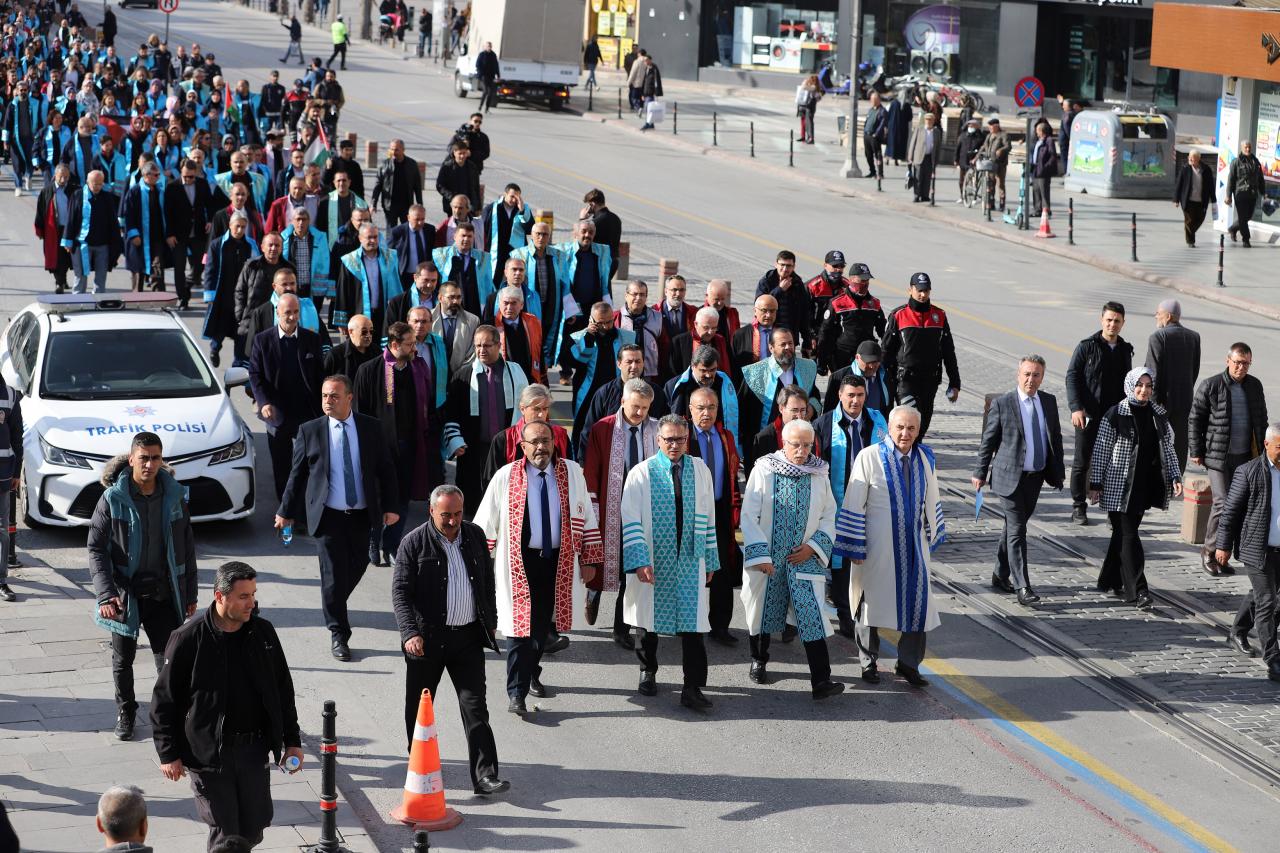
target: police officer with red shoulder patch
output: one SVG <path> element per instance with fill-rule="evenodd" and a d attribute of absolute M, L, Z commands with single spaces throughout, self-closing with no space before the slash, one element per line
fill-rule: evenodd
<path fill-rule="evenodd" d="M 817 361 L 820 373 L 825 373 L 851 364 L 860 344 L 868 340 L 877 341 L 885 333 L 886 321 L 880 300 L 869 293 L 869 284 L 872 277 L 869 267 L 863 263 L 855 263 L 851 266 L 846 289 L 831 299 L 824 314 L 818 340 Z"/>
<path fill-rule="evenodd" d="M 945 312 L 931 303 L 931 281 L 928 273 L 918 272 L 911 276 L 908 302 L 890 313 L 881 345 L 883 366 L 897 403 L 915 407 L 921 414 L 919 441 L 925 436 L 932 416 L 935 396 L 945 367 L 948 380 L 947 399 L 954 403 L 958 397 L 960 379 L 954 341 Z"/>
<path fill-rule="evenodd" d="M 831 300 L 849 287 L 849 282 L 844 275 L 846 261 L 843 252 L 839 250 L 830 250 L 825 255 L 823 272 L 808 281 L 805 286 L 811 298 L 812 313 L 808 321 L 809 325 L 805 335 L 806 341 L 803 353 L 805 357 L 815 357 L 817 350 L 816 343 L 821 326 Z"/>

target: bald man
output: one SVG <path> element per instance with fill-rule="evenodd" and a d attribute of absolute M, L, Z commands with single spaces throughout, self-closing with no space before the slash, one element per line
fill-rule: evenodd
<path fill-rule="evenodd" d="M 728 280 L 716 278 L 709 281 L 706 287 L 705 305 L 715 308 L 719 315 L 719 322 L 716 331 L 728 342 L 740 328 L 741 324 L 738 310 L 730 304 L 731 298 L 731 284 Z"/>
<path fill-rule="evenodd" d="M 325 359 L 324 376 L 344 375 L 353 380 L 356 372 L 361 365 L 380 356 L 380 348 L 374 345 L 375 335 L 372 320 L 364 314 L 357 314 L 350 318 L 347 325 L 347 334 L 342 342 L 330 350 Z"/>
<path fill-rule="evenodd" d="M 753 319 L 750 325 L 738 329 L 732 336 L 730 348 L 735 365 L 740 369 L 768 357 L 770 336 L 775 325 L 778 312 L 778 300 L 770 294 L 763 294 L 756 298 L 753 309 Z"/>
<path fill-rule="evenodd" d="M 123 250 L 123 240 L 117 216 L 121 200 L 113 193 L 104 189 L 105 175 L 99 170 L 88 172 L 87 182 L 76 193 L 69 206 L 67 223 L 63 233 L 62 245 L 71 257 L 75 277 L 74 293 L 86 293 L 89 274 L 93 275 L 93 293 L 105 291 L 108 271 L 114 267 Z"/>
<path fill-rule="evenodd" d="M 1156 328 L 1150 336 L 1145 364 L 1155 370 L 1155 400 L 1167 410 L 1174 433 L 1175 452 L 1181 468 L 1185 471 L 1188 457 L 1188 424 L 1201 357 L 1200 335 L 1180 323 L 1181 305 L 1175 298 L 1161 301 L 1155 313 Z"/>

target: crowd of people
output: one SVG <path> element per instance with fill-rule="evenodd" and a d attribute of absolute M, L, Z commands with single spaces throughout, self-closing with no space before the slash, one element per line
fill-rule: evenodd
<path fill-rule="evenodd" d="M 832 248 L 815 276 L 799 275 L 795 252 L 779 251 L 754 288 L 751 317 L 740 316 L 729 280 L 616 280 L 623 224 L 599 189 L 588 190 L 564 242 L 511 181 L 486 204 L 479 181 L 491 148 L 478 112 L 450 138 L 434 182 L 443 219 L 429 223 L 422 169 L 395 139 L 369 188 L 351 144 L 338 139 L 343 87 L 318 58 L 288 91 L 274 72 L 256 94 L 245 79 L 230 85 L 213 56 L 148 39 L 126 60 L 85 32 L 83 19 L 43 3 L 10 10 L 5 41 L 4 140 L 18 195 L 40 182 L 34 225 L 55 291 L 100 292 L 122 252 L 135 290 L 174 287 L 182 310 L 202 301 L 212 364 L 229 338 L 265 432 L 281 536 L 310 535 L 318 553 L 322 616 L 334 659 L 352 661 L 349 600 L 369 565 L 394 566 L 391 601 L 404 651 L 406 740 L 412 743 L 419 697 L 450 673 L 466 730 L 472 786 L 481 795 L 505 791 L 486 702 L 485 651 L 505 641 L 508 711 L 524 716 L 528 697 L 549 698 L 543 658 L 569 646 L 569 633 L 597 623 L 605 592 L 614 594 L 610 637 L 639 663 L 638 694 L 656 696 L 660 637 L 680 637 L 682 706 L 709 711 L 706 639 L 736 649 L 735 597 L 745 613 L 748 680 L 768 684 L 771 640 L 802 641 L 815 701 L 841 693 L 825 638 L 836 632 L 856 643 L 862 682 L 879 684 L 880 628 L 899 632 L 894 674 L 919 688 L 926 633 L 940 623 L 929 563 L 947 534 L 929 431 L 939 390 L 953 403 L 962 388 L 954 338 L 928 272 L 910 276 L 903 304 L 886 311 L 869 265 Z M 1224 373 L 1197 383 L 1200 344 L 1173 301 L 1160 305 L 1146 365 L 1134 367 L 1120 303 L 1105 304 L 1099 332 L 1079 343 L 1066 372 L 1075 449 L 1068 478 L 1056 398 L 1040 390 L 1046 362 L 1031 354 L 987 415 L 972 484 L 998 494 L 1007 512 L 991 584 L 1029 608 L 1038 602 L 1027 561 L 1026 529 L 1043 485 L 1071 488 L 1074 521 L 1087 525 L 1090 502 L 1108 512 L 1112 542 L 1097 587 L 1141 608 L 1151 605 L 1138 530 L 1144 514 L 1179 493 L 1187 457 L 1209 468 L 1215 498 L 1203 567 L 1219 576 L 1237 550 L 1255 584 L 1230 639 L 1246 655 L 1255 621 L 1270 677 L 1280 681 L 1275 616 L 1280 537 L 1267 492 L 1280 460 L 1280 425 L 1270 426 L 1247 344 L 1233 344 Z M 290 673 L 274 627 L 256 608 L 257 572 L 240 561 L 220 565 L 202 612 L 194 537 L 178 480 L 165 468 L 162 438 L 142 432 L 106 468 L 88 542 L 99 624 L 111 634 L 118 738 L 132 739 L 138 707 L 131 666 L 145 631 L 159 672 L 149 712 L 164 777 L 190 776 L 212 849 L 259 842 L 271 819 L 268 754 L 295 773 L 303 757 Z M 0 473 L 16 479 L 21 465 L 21 393 L 0 387 Z M 132 791 L 113 788 L 98 818 L 117 841 L 147 832 Z M 570 391 L 571 429 L 552 422 L 552 376 Z M 661 85 L 656 73 L 640 79 L 638 107 Z"/>

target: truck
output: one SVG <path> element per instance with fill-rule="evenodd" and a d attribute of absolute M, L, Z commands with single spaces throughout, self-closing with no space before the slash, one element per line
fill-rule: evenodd
<path fill-rule="evenodd" d="M 551 110 L 561 110 L 580 78 L 585 4 L 580 0 L 472 0 L 465 53 L 457 57 L 454 79 L 455 94 L 465 99 L 470 91 L 479 91 L 483 88 L 475 70 L 476 58 L 490 41 L 501 65 L 496 95 L 499 101 L 520 101 L 545 104 Z"/>

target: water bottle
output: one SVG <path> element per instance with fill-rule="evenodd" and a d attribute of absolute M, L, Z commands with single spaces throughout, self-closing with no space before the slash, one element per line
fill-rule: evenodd
<path fill-rule="evenodd" d="M 292 525 L 290 524 L 281 528 L 280 535 L 282 545 L 286 548 L 290 547 L 293 538 Z"/>
<path fill-rule="evenodd" d="M 291 774 L 297 771 L 301 765 L 301 759 L 293 754 L 285 758 L 279 766 L 282 772 Z"/>

